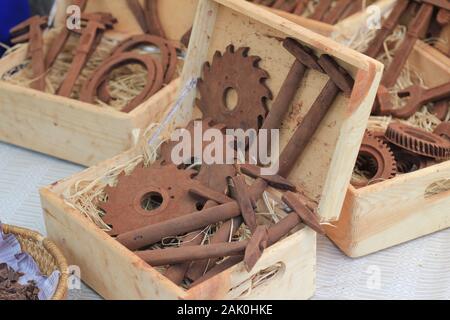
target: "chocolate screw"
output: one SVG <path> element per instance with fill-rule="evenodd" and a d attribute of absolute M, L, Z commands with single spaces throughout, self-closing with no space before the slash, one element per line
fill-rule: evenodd
<path fill-rule="evenodd" d="M 58 35 L 52 42 L 46 56 L 45 63 L 46 68 L 48 69 L 52 67 L 58 56 L 62 51 L 68 40 L 71 32 L 68 28 L 64 27 Z M 79 7 L 83 13 L 87 5 L 87 0 L 75 0 L 71 3 Z"/>
<path fill-rule="evenodd" d="M 416 112 L 424 105 L 428 103 L 433 102 L 440 101 L 445 99 L 450 98 L 450 81 L 444 84 L 431 89 L 425 89 L 418 85 L 415 85 L 408 88 L 399 92 L 398 94 L 401 98 L 409 96 L 409 100 L 407 104 L 402 108 L 398 109 L 392 111 L 392 115 L 398 118 L 406 119 L 412 116 Z"/>
<path fill-rule="evenodd" d="M 27 54 L 27 58 L 31 58 L 31 63 L 33 74 L 33 82 L 31 82 L 30 87 L 37 90 L 44 91 L 46 86 L 45 81 L 45 61 L 43 47 L 44 43 L 43 42 L 42 28 L 47 26 L 47 17 L 34 16 L 23 22 L 11 29 L 12 36 L 18 35 L 11 41 L 14 43 L 20 43 L 28 40 L 29 42 Z M 26 31 L 26 35 L 22 33 Z"/>
<path fill-rule="evenodd" d="M 83 31 L 72 63 L 64 81 L 56 94 L 66 97 L 70 97 L 71 94 L 79 75 L 86 64 L 91 54 L 93 53 L 95 45 L 99 43 L 100 38 L 98 38 L 99 34 L 108 27 L 110 27 L 117 21 L 109 15 L 101 14 L 88 14 L 84 16 L 87 21 L 87 25 Z"/>
<path fill-rule="evenodd" d="M 348 73 L 343 69 L 328 55 L 322 55 L 318 62 L 325 71 L 331 77 L 311 107 L 309 111 L 283 151 L 280 156 L 280 166 L 279 175 L 286 177 L 291 171 L 306 146 L 316 131 L 341 90 L 348 96 L 350 96 L 354 82 Z"/>
<path fill-rule="evenodd" d="M 378 94 L 379 110 L 374 110 L 381 115 L 387 115 L 393 108 L 387 88 L 394 86 L 416 42 L 427 30 L 432 17 L 434 7 L 431 5 L 423 2 L 418 13 L 409 26 L 406 37 L 396 52 L 393 60 L 383 76 Z"/>
<path fill-rule="evenodd" d="M 379 55 L 383 47 L 385 41 L 388 36 L 393 32 L 395 28 L 398 24 L 400 19 L 404 12 L 407 8 L 410 2 L 409 0 L 398 0 L 395 6 L 387 19 L 383 22 L 381 29 L 377 33 L 376 37 L 374 39 L 370 44 L 365 54 L 370 57 L 375 58 Z"/>

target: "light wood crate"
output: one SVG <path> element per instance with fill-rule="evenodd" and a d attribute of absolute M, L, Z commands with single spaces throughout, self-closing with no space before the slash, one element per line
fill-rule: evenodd
<path fill-rule="evenodd" d="M 176 95 L 177 81 L 175 80 L 128 114 L 113 110 L 107 110 L 94 105 L 63 97 L 42 92 L 12 84 L 0 80 L 0 140 L 76 163 L 88 166 L 112 157 L 132 147 L 136 135 L 164 111 L 171 99 Z M 181 3 L 177 0 L 158 1 L 161 22 L 169 39 L 178 40 L 192 26 L 197 0 L 185 0 Z M 143 33 L 126 4 L 126 0 L 97 0 L 88 2 L 87 12 L 110 12 L 119 20 L 114 32 L 106 33 L 110 38 L 122 39 L 129 35 Z M 25 61 L 27 48 L 26 46 L 0 60 L 0 76 Z M 67 0 L 58 1 L 57 21 L 59 25 L 64 24 L 66 8 L 71 2 Z M 46 34 L 45 41 L 47 47 L 50 42 Z"/>
<path fill-rule="evenodd" d="M 334 243 L 348 256 L 356 258 L 421 237 L 446 228 L 450 227 L 450 190 L 444 191 L 438 194 L 428 196 L 427 191 L 434 183 L 450 181 L 450 160 L 412 173 L 402 175 L 392 179 L 359 189 L 350 186 L 346 198 L 340 219 L 330 227 L 326 227 L 327 233 Z M 408 62 L 411 67 L 424 79 L 424 83 L 430 88 L 450 81 L 450 60 L 434 48 L 420 41 L 416 46 Z"/>
<path fill-rule="evenodd" d="M 190 46 L 180 83 L 180 98 L 161 123 L 166 123 L 161 128 L 164 137 L 178 126 L 185 125 L 199 113 L 194 104 L 197 90 L 186 91 L 187 85 L 200 76 L 203 63 L 211 58 L 216 50 L 224 51 L 227 45 L 231 43 L 236 47 L 249 46 L 251 55 L 259 55 L 262 59 L 260 66 L 269 72 L 270 78 L 267 83 L 273 93 L 277 93 L 294 60 L 284 49 L 279 39 L 292 36 L 319 53 L 329 53 L 355 77 L 355 86 L 350 99 L 341 95 L 334 104 L 297 164 L 289 179 L 319 202 L 319 213 L 323 221 L 336 219 L 339 215 L 347 188 L 382 72 L 382 65 L 377 62 L 252 4 L 239 0 L 200 0 Z M 83 172 L 44 188 L 40 192 L 47 229 L 50 239 L 59 244 L 70 263 L 80 266 L 82 279 L 106 299 L 306 299 L 311 297 L 315 291 L 316 233 L 304 225 L 296 232 L 267 249 L 251 273 L 246 272 L 243 263 L 235 266 L 192 289 L 185 290 L 175 285 L 84 217 L 80 212 L 64 199 L 65 191 L 79 181 L 96 179 L 117 165 L 123 164 L 141 152 L 136 148 Z M 311 70 L 307 74 L 292 106 L 292 115 L 285 122 L 281 131 L 281 148 L 285 145 L 291 134 L 327 81 L 327 76 Z M 277 274 L 262 285 L 253 288 L 250 294 L 243 294 L 249 287 L 252 277 L 275 265 L 281 266 Z"/>

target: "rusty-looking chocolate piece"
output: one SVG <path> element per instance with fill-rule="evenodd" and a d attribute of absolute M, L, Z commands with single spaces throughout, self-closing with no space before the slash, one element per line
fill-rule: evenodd
<path fill-rule="evenodd" d="M 268 231 L 268 241 L 267 248 L 273 245 L 289 234 L 293 229 L 300 225 L 303 221 L 301 217 L 297 211 L 294 211 L 286 217 L 276 224 L 270 227 Z M 241 262 L 243 258 L 242 256 L 235 256 L 227 259 L 222 263 L 213 267 L 206 273 L 201 277 L 196 280 L 190 287 L 194 287 L 199 284 L 209 279 L 231 267 Z M 298 204 L 297 210 L 303 213 L 307 210 L 311 211 L 311 209 L 305 206 L 303 201 L 301 201 Z M 309 216 L 312 213 L 308 213 Z"/>
<path fill-rule="evenodd" d="M 45 60 L 45 65 L 48 70 L 51 66 L 52 67 L 58 56 L 61 53 L 67 42 L 71 33 L 71 32 L 67 27 L 63 27 L 60 33 L 54 39 L 49 47 Z M 85 10 L 88 0 L 73 0 L 71 5 L 79 6 L 81 13 Z"/>
<path fill-rule="evenodd" d="M 240 209 L 236 201 L 232 201 L 200 212 L 194 211 L 191 213 L 171 220 L 148 226 L 119 235 L 116 240 L 131 250 L 136 250 L 145 246 L 153 244 L 158 242 L 162 239 L 169 236 L 178 235 L 194 231 L 219 222 L 229 220 L 240 216 Z M 250 189 L 250 193 L 252 197 L 259 197 L 265 189 L 260 189 L 252 185 Z"/>
<path fill-rule="evenodd" d="M 288 38 L 283 41 L 283 46 L 296 58 L 285 80 L 282 85 L 278 94 L 263 124 L 262 128 L 267 130 L 278 129 L 281 125 L 283 119 L 288 112 L 294 98 L 304 77 L 305 73 L 307 67 L 318 71 L 322 72 L 322 69 L 317 62 L 317 58 L 308 48 L 304 47 L 294 39 Z"/>
<path fill-rule="evenodd" d="M 136 20 L 144 33 L 148 33 L 149 31 L 148 27 L 145 13 L 139 1 L 140 0 L 127 0 L 127 3 L 128 7 L 133 14 Z"/>
<path fill-rule="evenodd" d="M 45 64 L 44 47 L 42 28 L 46 27 L 48 19 L 47 17 L 34 16 L 14 27 L 10 31 L 13 37 L 11 41 L 15 44 L 22 42 L 29 41 L 27 54 L 27 58 L 31 58 L 31 65 L 33 73 L 33 80 L 30 85 L 30 87 L 37 90 L 44 91 L 46 86 L 45 81 L 45 70 L 46 72 Z"/>
<path fill-rule="evenodd" d="M 321 0 L 317 5 L 314 10 L 314 11 L 308 18 L 315 20 L 322 21 L 330 8 L 333 2 L 333 0 Z"/>
<path fill-rule="evenodd" d="M 287 192 L 283 195 L 282 199 L 296 214 L 300 216 L 302 222 L 318 233 L 324 235 L 325 233 L 324 229 L 320 224 L 318 217 L 308 208 L 308 203 L 306 199 L 298 194 L 291 192 Z"/>
<path fill-rule="evenodd" d="M 386 138 L 393 144 L 420 155 L 440 160 L 450 160 L 450 142 L 436 134 L 430 133 L 424 130 L 400 123 L 391 123 L 386 132 Z"/>
<path fill-rule="evenodd" d="M 269 185 L 275 188 L 282 190 L 295 191 L 296 187 L 290 181 L 285 178 L 278 175 L 271 175 L 269 176 L 261 174 L 261 168 L 257 166 L 249 164 L 243 164 L 239 166 L 242 173 L 256 179 L 256 178 L 260 178 L 265 180 Z"/>
<path fill-rule="evenodd" d="M 163 38 L 166 38 L 162 25 L 160 21 L 158 11 L 157 0 L 144 0 L 144 10 L 145 16 L 147 23 L 148 32 L 153 35 L 156 35 Z"/>
<path fill-rule="evenodd" d="M 227 180 L 228 177 L 232 177 L 236 175 L 236 170 L 233 165 L 219 164 L 215 164 L 207 165 L 206 163 L 202 163 L 198 175 L 195 179 L 201 182 L 204 186 L 212 189 L 218 192 L 222 193 L 226 190 L 228 185 Z M 191 139 L 190 144 L 191 148 L 189 156 L 185 155 L 183 157 L 190 157 L 182 160 L 188 165 L 192 165 L 196 161 L 200 161 L 200 159 L 191 159 L 196 157 L 195 152 L 196 152 L 195 147 L 199 141 L 195 141 L 196 138 L 195 127 L 201 124 L 203 132 L 205 132 L 210 129 L 215 129 L 223 133 L 225 130 L 225 126 L 221 124 L 215 124 L 210 118 L 205 118 L 201 121 L 197 120 L 191 121 L 185 129 L 176 129 L 179 130 L 188 130 Z M 179 142 L 167 141 L 161 146 L 160 151 L 161 159 L 167 163 L 172 163 L 172 150 Z M 201 138 L 201 151 L 202 153 L 211 142 L 205 141 Z M 223 139 L 224 153 L 225 155 L 226 142 L 226 138 L 224 134 Z M 217 199 L 210 199 L 215 201 Z"/>
<path fill-rule="evenodd" d="M 353 80 L 350 76 L 344 69 L 337 65 L 331 57 L 327 55 L 322 55 L 318 61 L 321 66 L 330 77 L 330 79 L 325 86 L 311 107 L 309 111 L 298 128 L 297 128 L 289 142 L 280 155 L 280 166 L 279 175 L 286 177 L 296 163 L 300 155 L 320 125 L 322 121 L 340 92 L 343 91 L 345 94 L 350 95 L 354 84 Z"/>
<path fill-rule="evenodd" d="M 188 262 L 177 264 L 172 265 L 165 271 L 164 275 L 173 282 L 178 285 L 181 284 L 192 262 L 188 261 Z M 203 230 L 198 230 L 191 233 L 186 236 L 184 241 L 180 245 L 180 247 L 193 246 L 201 245 L 204 239 L 204 234 Z M 207 201 L 203 209 L 204 210 L 211 208 L 218 204 L 213 201 Z"/>
<path fill-rule="evenodd" d="M 167 265 L 184 263 L 190 261 L 195 261 L 212 258 L 218 258 L 245 254 L 244 260 L 247 271 L 251 271 L 261 256 L 268 243 L 269 235 L 266 227 L 259 226 L 256 230 L 251 239 L 237 242 L 220 243 L 201 246 L 191 246 L 152 250 L 139 251 L 135 253 L 142 259 L 154 267 Z"/>
<path fill-rule="evenodd" d="M 93 54 L 94 48 L 100 41 L 99 37 L 105 29 L 112 27 L 117 20 L 109 14 L 96 13 L 94 14 L 82 14 L 83 20 L 87 21 L 86 27 L 81 31 L 81 35 L 79 43 L 76 49 L 75 55 L 68 71 L 66 77 L 57 92 L 58 95 L 66 97 L 70 97 L 71 94 L 79 75 L 86 64 L 90 56 Z"/>
<path fill-rule="evenodd" d="M 383 47 L 383 45 L 387 37 L 392 33 L 399 22 L 401 17 L 409 5 L 410 0 L 398 0 L 395 5 L 395 6 L 387 19 L 383 23 L 381 29 L 377 33 L 376 37 L 372 41 L 369 46 L 365 54 L 370 57 L 375 58 L 379 55 Z"/>
<path fill-rule="evenodd" d="M 6 264 L 1 262 L 0 267 L 0 301 L 16 301 L 35 300 L 39 300 L 38 296 L 39 292 L 39 288 L 37 287 L 35 282 L 31 281 L 24 285 L 20 284 L 19 280 L 24 274 L 15 271 Z"/>
<path fill-rule="evenodd" d="M 360 169 L 371 173 L 370 181 L 363 181 L 356 179 L 352 179 L 351 183 L 354 187 L 359 188 L 365 187 L 372 181 L 378 182 L 390 179 L 395 177 L 397 173 L 397 164 L 392 150 L 383 142 L 366 131 L 359 153 L 357 162 Z"/>
<path fill-rule="evenodd" d="M 440 136 L 450 141 L 450 122 L 444 122 L 437 126 L 433 133 L 436 135 Z"/>
<path fill-rule="evenodd" d="M 108 200 L 99 204 L 100 208 L 107 213 L 103 218 L 105 223 L 111 225 L 111 235 L 116 235 L 131 231 L 148 225 L 160 223 L 180 216 L 186 213 L 198 211 L 197 206 L 197 202 L 189 195 L 188 190 L 195 182 L 192 178 L 195 174 L 195 170 L 182 170 L 173 165 L 161 165 L 156 163 L 149 167 L 138 166 L 130 175 L 121 174 L 117 187 L 106 187 L 105 192 L 108 196 Z"/>
<path fill-rule="evenodd" d="M 399 109 L 392 110 L 391 114 L 395 117 L 403 119 L 406 119 L 410 117 L 420 109 L 424 105 L 428 103 L 433 102 L 440 101 L 445 99 L 450 98 L 450 82 L 441 85 L 430 89 L 425 89 L 419 85 L 415 85 L 408 88 L 399 92 L 398 95 L 402 98 L 409 97 L 407 104 L 403 107 Z"/>
<path fill-rule="evenodd" d="M 378 99 L 379 109 L 374 111 L 380 115 L 386 115 L 392 110 L 393 106 L 390 100 L 390 95 L 386 88 L 390 88 L 394 86 L 398 79 L 404 66 L 418 39 L 424 36 L 427 30 L 431 20 L 434 6 L 426 3 L 422 3 L 419 11 L 408 27 L 407 35 L 398 49 L 396 50 L 394 58 L 385 72 L 383 76 L 378 94 Z"/>
<path fill-rule="evenodd" d="M 141 93 L 130 102 L 128 104 L 122 111 L 127 113 L 132 111 L 139 105 L 156 92 L 159 91 L 163 84 L 163 72 L 162 65 L 150 56 L 132 52 L 127 52 L 119 55 L 113 56 L 106 60 L 102 65 L 98 67 L 86 82 L 83 87 L 80 94 L 80 100 L 84 102 L 94 103 L 99 88 L 104 82 L 108 75 L 114 69 L 130 63 L 137 63 L 145 67 L 147 71 L 147 82 L 145 87 Z"/>
<path fill-rule="evenodd" d="M 444 8 L 442 9 L 450 10 L 450 2 L 447 0 L 422 0 L 422 2 L 430 4 L 439 8 Z"/>
<path fill-rule="evenodd" d="M 325 17 L 321 20 L 325 23 L 331 24 L 335 24 L 341 19 L 344 14 L 355 1 L 356 0 L 340 0 L 336 2 L 335 6 L 331 9 L 329 13 L 325 15 Z"/>
<path fill-rule="evenodd" d="M 444 121 L 445 121 L 449 112 L 449 103 L 450 101 L 447 99 L 443 99 L 445 100 L 435 102 L 434 105 L 429 108 L 429 111 L 439 119 L 439 120 Z"/>
<path fill-rule="evenodd" d="M 255 56 L 248 56 L 249 48 L 239 48 L 236 52 L 233 45 L 229 45 L 223 55 L 218 50 L 214 55 L 212 63 L 206 62 L 203 68 L 203 78 L 198 81 L 198 90 L 201 98 L 196 101 L 201 110 L 204 118 L 210 118 L 219 123 L 225 124 L 228 129 L 259 129 L 267 114 L 266 99 L 271 99 L 272 95 L 268 87 L 264 84 L 264 80 L 268 78 L 267 72 L 256 66 L 260 58 Z M 238 95 L 237 102 L 234 107 L 228 104 L 227 97 L 233 91 Z"/>
<path fill-rule="evenodd" d="M 235 190 L 234 195 L 235 199 L 238 204 L 243 218 L 245 223 L 251 232 L 254 233 L 257 227 L 256 216 L 252 203 L 251 199 L 248 193 L 248 189 L 247 185 L 243 176 L 236 176 L 231 179 L 234 185 Z"/>
<path fill-rule="evenodd" d="M 412 172 L 426 168 L 435 163 L 435 160 L 430 158 L 421 156 L 399 147 L 393 147 L 393 151 L 397 165 L 397 172 L 404 174 Z"/>
<path fill-rule="evenodd" d="M 156 46 L 160 50 L 161 60 L 164 70 L 164 83 L 167 84 L 172 80 L 173 80 L 177 65 L 177 55 L 175 47 L 173 46 L 164 39 L 157 36 L 149 35 L 135 35 L 125 40 L 116 47 L 111 54 L 112 56 L 117 55 L 124 52 L 130 51 L 139 46 L 145 45 Z"/>

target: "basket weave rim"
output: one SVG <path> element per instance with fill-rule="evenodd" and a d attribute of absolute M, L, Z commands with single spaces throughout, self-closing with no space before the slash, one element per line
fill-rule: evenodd
<path fill-rule="evenodd" d="M 57 267 L 60 272 L 60 278 L 57 287 L 53 296 L 51 300 L 64 300 L 67 295 L 68 271 L 68 264 L 65 258 L 59 248 L 50 240 L 46 238 L 39 233 L 25 228 L 4 224 L 1 225 L 1 226 L 5 234 L 12 234 L 17 235 L 31 239 L 35 240 L 35 242 L 41 245 L 56 261 Z"/>

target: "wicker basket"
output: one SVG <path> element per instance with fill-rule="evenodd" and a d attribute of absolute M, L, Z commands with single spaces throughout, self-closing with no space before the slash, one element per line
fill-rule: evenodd
<path fill-rule="evenodd" d="M 52 300 L 64 300 L 67 296 L 68 266 L 65 258 L 55 244 L 38 233 L 30 230 L 18 227 L 2 224 L 1 226 L 5 234 L 14 234 L 19 242 L 23 251 L 31 255 L 36 262 L 42 274 L 48 276 L 55 270 L 59 270 L 61 274 L 58 285 Z"/>

